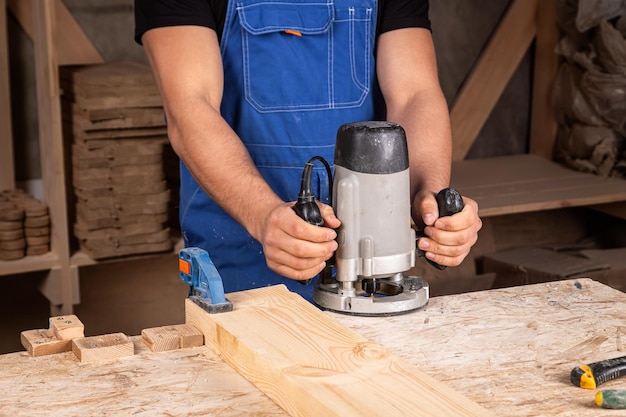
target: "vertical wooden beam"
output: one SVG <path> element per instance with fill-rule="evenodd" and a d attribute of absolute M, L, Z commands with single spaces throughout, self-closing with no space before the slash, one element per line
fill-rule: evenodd
<path fill-rule="evenodd" d="M 530 153 L 549 159 L 553 159 L 554 144 L 556 139 L 557 127 L 553 98 L 553 87 L 558 72 L 559 60 L 555 50 L 559 40 L 559 33 L 557 25 L 557 0 L 545 0 L 538 3 L 537 12 L 537 32 L 535 46 L 535 56 L 530 135 Z"/>
<path fill-rule="evenodd" d="M 54 46 L 57 53 L 57 65 L 77 65 L 103 63 L 103 59 L 100 54 L 94 46 L 61 0 L 53 0 L 56 27 L 58 28 L 56 37 L 54 41 Z M 37 28 L 34 25 L 33 15 L 34 11 L 32 2 L 27 0 L 6 0 L 11 11 L 27 34 L 34 39 L 34 33 Z"/>
<path fill-rule="evenodd" d="M 60 264 L 49 273 L 60 273 L 61 303 L 60 314 L 70 314 L 72 309 L 73 292 L 72 287 L 72 275 L 70 266 L 69 235 L 67 208 L 62 123 L 58 65 L 55 46 L 56 32 L 56 24 L 54 0 L 32 0 L 34 24 L 33 36 L 39 129 L 39 140 L 43 178 L 44 199 L 50 208 L 51 238 L 51 251 L 56 254 Z"/>
<path fill-rule="evenodd" d="M 0 190 L 9 189 L 14 188 L 15 180 L 13 146 L 13 135 L 12 131 L 10 81 L 8 39 L 8 26 L 6 8 L 6 0 L 0 0 Z"/>
<path fill-rule="evenodd" d="M 450 114 L 453 140 L 453 160 L 459 160 L 464 159 L 471 146 L 525 54 L 536 33 L 536 16 L 537 0 L 513 0 L 501 22 L 482 53 L 458 94 Z"/>

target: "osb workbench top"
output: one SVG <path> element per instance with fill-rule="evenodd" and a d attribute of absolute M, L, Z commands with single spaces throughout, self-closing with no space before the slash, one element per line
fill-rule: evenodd
<path fill-rule="evenodd" d="M 626 294 L 587 279 L 575 280 L 433 298 L 425 309 L 406 315 L 382 318 L 367 318 L 331 314 L 336 320 L 374 342 L 379 343 L 499 416 L 624 416 L 624 410 L 602 410 L 593 405 L 594 391 L 573 387 L 568 379 L 572 367 L 602 359 L 624 356 L 622 338 L 626 336 Z M 98 364 L 81 364 L 69 353 L 34 358 L 23 352 L 0 356 L 0 416 L 81 416 L 94 415 L 179 416 L 202 415 L 229 416 L 285 416 L 282 410 L 205 347 L 191 348 L 166 353 L 150 353 L 136 337 L 136 356 Z M 620 379 L 604 384 L 602 388 L 626 388 L 626 380 Z"/>

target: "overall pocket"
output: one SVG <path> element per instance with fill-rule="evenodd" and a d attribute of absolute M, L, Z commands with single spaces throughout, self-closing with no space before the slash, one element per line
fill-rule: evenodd
<path fill-rule="evenodd" d="M 370 91 L 373 71 L 373 30 L 374 11 L 370 8 L 356 8 L 336 9 L 332 1 L 325 3 L 308 0 L 290 0 L 286 2 L 260 2 L 256 0 L 237 2 L 237 11 L 242 32 L 244 90 L 247 102 L 259 112 L 277 112 L 359 107 Z"/>

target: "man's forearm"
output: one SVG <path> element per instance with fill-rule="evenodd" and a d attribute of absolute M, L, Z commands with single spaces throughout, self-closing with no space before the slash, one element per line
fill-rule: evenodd
<path fill-rule="evenodd" d="M 173 120 L 168 120 L 168 131 L 173 147 L 204 191 L 219 204 L 222 208 L 245 228 L 255 239 L 260 239 L 262 223 L 261 219 L 283 202 L 271 189 L 257 169 L 240 139 L 215 110 L 207 103 L 198 103 L 180 108 L 171 116 Z"/>
<path fill-rule="evenodd" d="M 412 200 L 419 191 L 426 190 L 435 193 L 449 185 L 451 164 L 451 137 L 448 110 L 443 94 L 437 89 L 421 92 L 400 108 L 388 108 L 387 119 L 401 125 L 405 130 L 407 137 L 411 170 L 411 194 Z"/>

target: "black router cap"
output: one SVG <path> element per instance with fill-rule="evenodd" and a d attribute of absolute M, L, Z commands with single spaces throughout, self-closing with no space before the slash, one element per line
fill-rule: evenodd
<path fill-rule="evenodd" d="M 407 141 L 404 129 L 398 124 L 382 121 L 363 121 L 365 122 L 348 123 L 341 126 L 337 131 L 334 164 L 356 172 L 375 174 L 389 174 L 403 171 L 409 168 Z"/>

